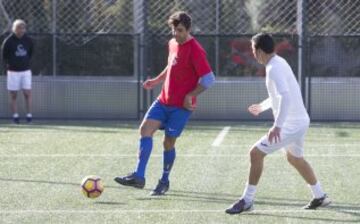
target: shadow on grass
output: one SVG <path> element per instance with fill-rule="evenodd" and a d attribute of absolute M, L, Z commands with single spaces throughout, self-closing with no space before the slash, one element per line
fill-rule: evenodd
<path fill-rule="evenodd" d="M 359 204 L 343 203 L 332 203 L 329 207 L 322 209 L 334 213 L 333 218 L 322 217 L 322 213 L 318 213 L 315 217 L 310 217 L 305 214 L 315 215 L 317 211 L 305 211 L 301 208 L 309 201 L 291 198 L 269 197 L 258 197 L 254 205 L 261 205 L 272 206 L 279 210 L 283 209 L 285 212 L 279 214 L 268 212 L 265 210 L 257 212 L 255 207 L 254 213 L 245 213 L 241 215 L 258 216 L 263 216 L 302 220 L 306 221 L 319 222 L 344 223 L 360 223 L 360 208 Z M 159 200 L 164 201 L 178 201 L 194 203 L 194 202 L 205 203 L 215 203 L 224 205 L 224 210 L 236 200 L 236 195 L 217 193 L 185 191 L 180 191 L 172 190 L 164 196 L 150 197 L 136 198 L 136 200 L 143 201 Z M 336 218 L 336 213 L 350 216 L 352 220 Z M 300 213 L 305 215 L 301 216 L 297 213 L 291 212 L 287 213 L 286 210 L 290 210 L 292 211 L 298 209 Z"/>
<path fill-rule="evenodd" d="M 94 203 L 94 204 L 105 205 L 110 205 L 108 206 L 112 205 L 110 206 L 115 205 L 126 205 L 126 203 L 117 202 L 105 201 L 97 201 L 95 202 Z"/>
<path fill-rule="evenodd" d="M 336 131 L 335 134 L 337 137 L 344 137 L 342 138 L 350 137 L 350 133 L 346 131 Z"/>
<path fill-rule="evenodd" d="M 322 213 L 317 213 L 317 211 L 310 211 L 302 213 L 303 215 L 302 217 L 301 215 L 294 213 L 286 213 L 285 209 L 283 214 L 267 213 L 256 212 L 256 209 L 254 213 L 251 212 L 242 214 L 240 215 L 253 216 L 259 217 L 258 216 L 268 217 L 281 218 L 285 218 L 289 223 L 291 219 L 298 220 L 303 222 L 316 223 L 320 222 L 331 223 L 358 223 L 360 222 L 359 213 L 351 213 L 344 211 L 333 209 L 329 206 L 328 210 L 332 210 L 337 213 L 347 214 L 349 215 L 356 216 L 351 219 L 344 219 L 336 218 L 335 214 L 332 216 L 333 218 L 322 217 Z M 306 214 L 316 214 L 316 217 L 307 217 Z"/>
<path fill-rule="evenodd" d="M 42 180 L 26 179 L 20 179 L 8 178 L 4 178 L 0 177 L 0 182 L 11 182 L 28 183 L 32 183 L 45 184 L 58 185 L 73 186 L 80 187 L 80 183 L 73 183 L 69 182 L 55 181 Z M 108 188 L 121 189 L 120 187 L 116 186 L 109 186 L 107 185 L 104 187 Z"/>
<path fill-rule="evenodd" d="M 245 213 L 241 215 L 260 216 L 276 217 L 290 219 L 298 219 L 312 221 L 318 221 L 340 223 L 360 223 L 360 205 L 358 204 L 334 202 L 325 210 L 346 215 L 351 216 L 354 220 L 348 220 L 332 218 L 325 218 L 321 217 L 321 213 L 315 217 L 308 217 L 293 213 L 286 213 L 286 209 L 299 209 L 299 211 L 304 211 L 300 208 L 305 205 L 308 201 L 291 198 L 269 197 L 258 197 L 254 205 L 265 205 L 277 207 L 284 207 L 284 213 L 280 214 L 269 214 L 269 212 L 261 211 L 252 213 Z M 188 202 L 211 203 L 224 204 L 224 209 L 235 201 L 239 195 L 215 192 L 202 192 L 178 190 L 171 190 L 164 196 L 151 197 L 151 196 L 136 198 L 134 200 L 143 201 L 159 200 L 166 201 L 179 201 Z M 34 183 L 44 184 L 63 185 L 80 187 L 80 183 L 75 183 L 58 181 L 36 180 L 26 179 L 4 178 L 0 177 L 0 182 L 11 182 Z M 127 203 L 107 201 L 94 202 L 100 205 L 123 205 Z M 140 189 L 111 185 L 105 187 L 121 190 L 138 190 Z M 146 188 L 142 189 L 150 192 L 151 188 Z M 313 214 L 317 211 L 309 211 L 309 214 Z"/>

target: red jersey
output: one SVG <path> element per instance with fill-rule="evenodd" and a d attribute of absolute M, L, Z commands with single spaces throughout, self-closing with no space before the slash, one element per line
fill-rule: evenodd
<path fill-rule="evenodd" d="M 183 107 L 184 99 L 187 94 L 195 89 L 198 84 L 200 77 L 201 77 L 211 72 L 210 66 L 206 58 L 206 53 L 200 44 L 193 38 L 182 44 L 178 44 L 174 38 L 169 41 L 169 51 L 167 71 L 165 80 L 160 94 L 158 98 L 162 104 L 169 106 Z M 193 100 L 193 104 L 196 104 L 196 99 L 194 96 Z"/>

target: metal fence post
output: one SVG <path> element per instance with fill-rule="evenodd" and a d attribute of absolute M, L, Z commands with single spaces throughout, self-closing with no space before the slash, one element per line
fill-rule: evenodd
<path fill-rule="evenodd" d="M 215 48 L 215 73 L 217 76 L 220 75 L 219 72 L 219 53 L 220 45 L 219 41 L 220 25 L 220 0 L 216 0 L 216 27 Z"/>
<path fill-rule="evenodd" d="M 306 21 L 306 1 L 308 0 L 298 0 L 297 3 L 297 22 L 298 42 L 298 80 L 301 90 L 302 95 L 304 100 L 305 105 L 308 109 L 308 102 L 306 90 L 306 82 L 305 65 L 304 60 L 306 59 L 305 54 L 306 48 L 305 50 L 306 44 L 306 25 L 305 27 Z"/>
<path fill-rule="evenodd" d="M 138 45 L 137 45 L 139 49 L 135 49 L 139 64 L 138 65 L 137 73 L 136 73 L 139 83 L 138 82 L 139 88 L 138 92 L 139 96 L 138 98 L 140 107 L 138 113 L 140 118 L 144 115 L 147 108 L 147 92 L 142 90 L 141 86 L 141 82 L 146 78 L 146 45 L 147 37 L 146 33 L 147 15 L 146 16 L 147 7 L 146 0 L 134 0 L 133 8 L 134 18 L 134 32 L 138 37 Z"/>
<path fill-rule="evenodd" d="M 52 61 L 53 65 L 52 68 L 53 76 L 57 76 L 57 39 L 56 35 L 57 29 L 57 0 L 53 0 L 52 9 Z"/>

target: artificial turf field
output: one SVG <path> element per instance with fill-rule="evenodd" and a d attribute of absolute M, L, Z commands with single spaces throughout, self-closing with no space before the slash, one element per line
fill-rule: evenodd
<path fill-rule="evenodd" d="M 255 209 L 251 212 L 231 216 L 224 213 L 225 209 L 241 195 L 246 181 L 249 163 L 248 150 L 252 144 L 268 130 L 270 123 L 212 122 L 191 122 L 177 143 L 177 157 L 170 178 L 170 190 L 165 197 L 148 197 L 149 192 L 156 184 L 162 172 L 162 132 L 158 132 L 154 138 L 154 148 L 147 168 L 145 189 L 141 190 L 123 187 L 113 181 L 114 176 L 126 174 L 134 169 L 137 159 L 138 131 L 136 122 L 106 121 L 36 122 L 30 125 L 14 125 L 0 122 L 0 186 L 2 193 L 0 199 L 0 223 L 40 224 L 45 223 L 138 223 L 142 224 L 153 223 L 282 223 L 360 223 L 360 135 L 360 124 L 340 123 L 313 123 L 305 140 L 305 156 L 315 170 L 325 190 L 333 201 L 330 207 L 312 211 L 305 211 L 301 209 L 311 198 L 310 191 L 302 179 L 288 163 L 280 150 L 266 158 L 264 172 L 257 191 Z M 102 177 L 105 185 L 105 192 L 98 199 L 87 199 L 81 193 L 80 183 L 83 177 L 92 174 Z M 230 127 L 229 132 L 213 145 L 215 140 L 224 127 Z"/>

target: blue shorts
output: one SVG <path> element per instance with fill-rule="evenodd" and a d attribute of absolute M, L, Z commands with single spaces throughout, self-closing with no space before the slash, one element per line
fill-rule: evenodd
<path fill-rule="evenodd" d="M 188 110 L 181 108 L 171 106 L 167 106 L 160 103 L 159 100 L 155 100 L 147 112 L 144 118 L 146 121 L 146 119 L 150 119 L 157 120 L 161 122 L 161 127 L 159 128 L 165 130 L 165 135 L 171 137 L 179 137 L 183 130 L 186 124 L 189 119 L 192 112 Z"/>

